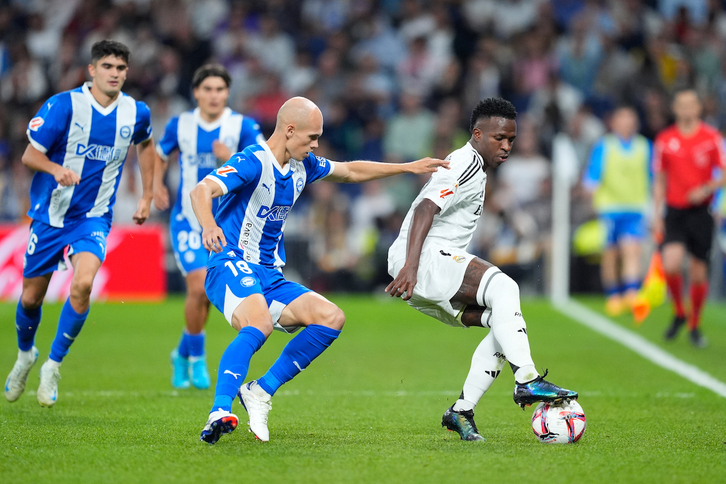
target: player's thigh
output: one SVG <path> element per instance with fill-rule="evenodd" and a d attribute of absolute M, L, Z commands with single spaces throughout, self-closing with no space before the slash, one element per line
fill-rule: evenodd
<path fill-rule="evenodd" d="M 477 305 L 477 292 L 486 271 L 497 267 L 492 264 L 475 256 L 469 263 L 466 269 L 462 283 L 459 289 L 451 300 L 459 302 L 469 305 Z"/>
<path fill-rule="evenodd" d="M 272 332 L 273 326 L 272 320 L 260 281 L 261 277 L 256 271 L 257 267 L 240 260 L 229 260 L 222 264 L 206 269 L 205 290 L 211 303 L 221 312 L 232 327 L 238 330 L 246 326 L 254 326 L 267 336 Z"/>
<path fill-rule="evenodd" d="M 316 324 L 332 328 L 332 329 L 341 330 L 345 322 L 345 317 L 343 312 L 338 306 L 331 302 L 321 295 L 311 291 L 303 294 L 285 306 L 281 313 L 279 320 L 279 324 L 283 327 L 300 326 L 308 326 L 312 324 Z"/>
<path fill-rule="evenodd" d="M 187 288 L 187 296 L 190 297 L 208 302 L 205 290 L 206 266 L 187 273 L 185 277 L 185 280 Z"/>

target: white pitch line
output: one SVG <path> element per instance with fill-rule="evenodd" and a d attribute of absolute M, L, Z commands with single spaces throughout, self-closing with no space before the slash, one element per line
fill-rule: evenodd
<path fill-rule="evenodd" d="M 571 300 L 569 302 L 554 305 L 555 308 L 575 321 L 630 349 L 641 356 L 661 367 L 676 373 L 692 383 L 708 389 L 721 396 L 726 398 L 726 383 L 720 381 L 697 367 L 679 359 L 639 335 L 628 330 L 575 301 Z"/>

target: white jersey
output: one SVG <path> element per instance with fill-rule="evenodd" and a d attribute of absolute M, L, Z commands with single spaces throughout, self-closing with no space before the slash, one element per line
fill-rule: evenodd
<path fill-rule="evenodd" d="M 451 153 L 446 159 L 450 161 L 450 170 L 440 169 L 434 173 L 414 201 L 403 222 L 399 235 L 390 248 L 388 256 L 389 264 L 406 259 L 406 252 L 410 227 L 416 207 L 426 198 L 432 201 L 442 210 L 435 215 L 429 232 L 423 246 L 423 250 L 433 246 L 445 247 L 464 250 L 468 247 L 483 209 L 486 179 L 482 156 L 468 143 L 461 148 Z"/>

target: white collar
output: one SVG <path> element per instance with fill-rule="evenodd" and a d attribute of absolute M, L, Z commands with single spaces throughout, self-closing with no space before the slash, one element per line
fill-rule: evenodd
<path fill-rule="evenodd" d="M 287 174 L 290 168 L 290 164 L 289 162 L 283 167 L 281 166 L 269 147 L 265 141 L 261 141 L 259 144 L 262 146 L 266 153 L 272 161 L 273 166 L 283 175 Z"/>
<path fill-rule="evenodd" d="M 232 110 L 228 107 L 225 108 L 220 116 L 215 120 L 211 122 L 205 121 L 201 116 L 201 111 L 199 107 L 194 109 L 193 114 L 199 126 L 204 130 L 208 132 L 212 131 L 220 127 L 224 120 L 228 118 L 232 114 Z"/>
<path fill-rule="evenodd" d="M 101 115 L 105 116 L 111 113 L 115 109 L 119 102 L 121 98 L 125 94 L 119 93 L 117 97 L 112 103 L 105 107 L 104 107 L 98 102 L 90 91 L 90 87 L 92 86 L 92 82 L 88 81 L 82 85 L 82 91 L 89 100 L 91 104 Z"/>

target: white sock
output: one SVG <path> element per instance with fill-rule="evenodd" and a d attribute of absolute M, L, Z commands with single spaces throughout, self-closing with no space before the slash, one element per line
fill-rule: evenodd
<path fill-rule="evenodd" d="M 518 286 L 516 282 L 497 268 L 493 267 L 486 271 L 477 292 L 477 302 L 482 306 L 490 308 L 492 312 L 489 324 L 496 339 L 510 363 L 518 368 L 515 374 L 515 380 L 519 383 L 530 381 L 538 376 L 531 354 L 525 322 L 521 310 Z"/>
<path fill-rule="evenodd" d="M 31 350 L 26 351 L 18 350 L 18 360 L 22 362 L 23 364 L 27 364 L 32 363 L 33 359 L 33 352 L 31 347 Z"/>
<path fill-rule="evenodd" d="M 499 374 L 506 360 L 505 359 L 501 348 L 498 344 L 491 330 L 478 346 L 473 355 L 470 370 L 464 384 L 461 398 L 455 403 L 453 409 L 456 411 L 462 411 L 473 410 L 484 394 L 489 388 Z"/>

